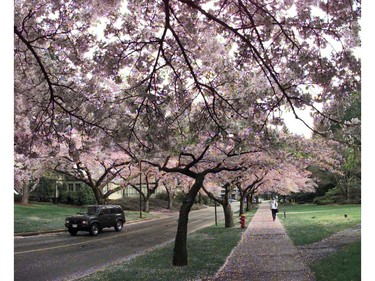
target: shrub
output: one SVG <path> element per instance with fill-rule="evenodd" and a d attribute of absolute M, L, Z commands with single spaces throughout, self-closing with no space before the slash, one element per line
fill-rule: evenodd
<path fill-rule="evenodd" d="M 313 203 L 319 205 L 324 205 L 336 203 L 333 200 L 324 196 L 320 196 L 322 197 L 318 197 L 314 198 Z"/>
<path fill-rule="evenodd" d="M 166 192 L 160 192 L 162 193 L 157 193 L 155 196 L 156 199 L 159 199 L 164 201 L 168 201 L 168 193 Z"/>
<path fill-rule="evenodd" d="M 87 186 L 83 186 L 76 191 L 74 195 L 74 205 L 76 205 L 80 206 L 85 205 L 96 204 L 96 200 L 92 190 L 88 187 Z"/>
<path fill-rule="evenodd" d="M 60 193 L 60 202 L 65 204 L 78 205 L 78 206 L 96 204 L 96 200 L 94 195 L 91 189 L 87 186 L 83 186 L 76 191 L 61 190 Z"/>
<path fill-rule="evenodd" d="M 72 199 L 72 192 L 70 191 L 65 190 L 61 190 L 60 193 L 60 202 L 64 204 L 73 204 Z"/>
<path fill-rule="evenodd" d="M 181 203 L 183 202 L 183 198 L 185 197 L 185 193 L 183 192 L 178 192 L 176 195 L 175 200 L 173 201 Z"/>
<path fill-rule="evenodd" d="M 123 209 L 124 210 L 139 211 L 139 205 L 140 207 L 139 201 L 139 197 L 129 197 L 127 198 L 111 200 L 110 199 L 110 204 L 120 205 Z M 164 200 L 155 198 L 150 198 L 149 201 L 149 207 L 151 211 L 156 211 L 166 209 L 168 203 Z M 174 204 L 172 208 L 174 210 L 178 210 L 179 208 L 179 204 Z M 142 199 L 142 208 L 144 205 L 144 203 Z"/>
<path fill-rule="evenodd" d="M 295 193 L 291 195 L 290 198 L 291 199 L 295 200 L 298 203 L 309 203 L 313 202 L 314 198 L 317 195 L 314 193 Z"/>
<path fill-rule="evenodd" d="M 327 193 L 323 196 L 318 197 L 314 198 L 313 203 L 320 205 L 333 204 L 360 204 L 361 202 L 361 195 L 362 194 L 358 193 L 353 194 L 353 198 L 349 199 L 346 198 L 339 188 L 335 187 L 326 192 Z"/>
<path fill-rule="evenodd" d="M 202 199 L 205 205 L 209 205 L 211 203 L 211 199 L 206 195 L 204 195 L 203 197 L 202 195 Z"/>
<path fill-rule="evenodd" d="M 29 199 L 32 201 L 41 202 L 52 202 L 52 199 L 55 198 L 56 188 L 56 180 L 45 177 L 42 177 L 39 182 L 39 183 L 35 189 L 31 192 L 30 193 Z"/>
<path fill-rule="evenodd" d="M 139 211 L 139 199 L 134 198 L 134 200 L 132 197 L 132 200 L 121 199 L 111 200 L 111 204 L 120 205 L 123 210 L 137 210 L 137 207 Z M 129 201 L 133 201 L 132 202 L 130 205 Z"/>

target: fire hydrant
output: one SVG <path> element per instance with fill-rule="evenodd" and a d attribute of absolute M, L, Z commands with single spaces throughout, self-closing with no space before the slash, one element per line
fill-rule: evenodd
<path fill-rule="evenodd" d="M 241 214 L 240 219 L 240 224 L 242 229 L 244 229 L 245 228 L 245 224 L 246 216 L 245 214 Z"/>

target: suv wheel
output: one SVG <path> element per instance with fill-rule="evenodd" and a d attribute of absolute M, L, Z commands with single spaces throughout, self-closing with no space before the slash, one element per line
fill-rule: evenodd
<path fill-rule="evenodd" d="M 70 228 L 69 227 L 68 232 L 73 236 L 75 236 L 77 234 L 78 230 Z"/>
<path fill-rule="evenodd" d="M 123 223 L 122 220 L 117 220 L 115 227 L 116 232 L 117 231 L 121 231 L 123 227 Z"/>
<path fill-rule="evenodd" d="M 90 235 L 95 236 L 99 233 L 99 227 L 97 223 L 93 223 L 90 228 Z"/>

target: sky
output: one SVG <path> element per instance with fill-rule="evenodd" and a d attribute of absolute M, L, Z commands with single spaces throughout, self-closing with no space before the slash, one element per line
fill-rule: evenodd
<path fill-rule="evenodd" d="M 290 131 L 291 132 L 295 134 L 304 136 L 306 138 L 310 138 L 312 135 L 312 131 L 300 120 L 296 119 L 293 113 L 291 112 L 283 112 L 283 115 L 284 121 L 287 127 Z M 308 110 L 303 110 L 295 109 L 298 116 L 306 122 L 309 126 L 313 127 L 313 119 L 310 115 L 310 111 Z"/>

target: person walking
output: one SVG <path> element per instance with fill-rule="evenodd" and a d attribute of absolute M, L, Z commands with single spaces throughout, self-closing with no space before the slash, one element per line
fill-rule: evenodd
<path fill-rule="evenodd" d="M 276 199 L 274 197 L 270 202 L 270 207 L 272 214 L 273 221 L 275 221 L 276 217 L 276 215 L 278 212 L 278 203 Z"/>

